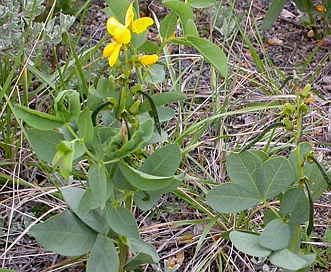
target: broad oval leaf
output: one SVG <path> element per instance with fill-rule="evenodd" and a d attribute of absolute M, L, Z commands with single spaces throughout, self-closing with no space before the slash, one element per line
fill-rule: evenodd
<path fill-rule="evenodd" d="M 149 68 L 148 73 L 145 79 L 146 81 L 147 82 L 153 84 L 158 84 L 162 82 L 165 78 L 165 72 L 164 65 L 156 64 L 154 64 Z"/>
<path fill-rule="evenodd" d="M 29 142 L 39 158 L 45 161 L 50 164 L 51 164 L 57 152 L 56 148 L 59 143 L 64 140 L 63 134 L 50 130 L 42 130 L 34 128 L 32 128 L 27 130 L 27 134 L 29 141 Z"/>
<path fill-rule="evenodd" d="M 191 36 L 189 36 L 185 38 L 190 44 L 192 46 L 196 48 L 199 52 L 224 78 L 227 78 L 228 72 L 228 61 L 222 49 L 208 40 L 202 38 Z"/>
<path fill-rule="evenodd" d="M 169 92 L 159 93 L 152 95 L 151 97 L 154 103 L 155 107 L 163 106 L 163 105 L 172 103 L 173 102 L 179 101 L 187 99 L 187 96 L 181 92 L 173 91 Z M 147 112 L 151 110 L 151 107 L 149 101 L 145 100 L 141 105 L 139 111 L 142 113 Z"/>
<path fill-rule="evenodd" d="M 127 0 L 105 0 L 105 1 L 108 5 L 108 7 L 104 9 L 102 11 L 111 17 L 115 17 L 120 23 L 124 24 L 125 16 L 129 4 Z"/>
<path fill-rule="evenodd" d="M 194 8 L 205 8 L 210 7 L 216 5 L 216 1 L 214 0 L 192 0 L 188 1 L 189 6 L 193 7 Z"/>
<path fill-rule="evenodd" d="M 150 244 L 145 242 L 140 238 L 135 238 L 129 237 L 128 240 L 128 242 L 130 249 L 134 255 L 137 255 L 134 257 L 139 257 L 139 254 L 145 254 L 145 263 L 150 263 L 148 264 L 160 262 L 159 261 L 159 257 L 155 248 Z"/>
<path fill-rule="evenodd" d="M 108 147 L 106 150 L 106 155 L 111 159 L 118 159 L 123 158 L 131 154 L 140 148 L 145 143 L 149 141 L 152 136 L 153 131 L 154 129 L 152 120 L 149 119 L 141 123 L 137 130 L 133 135 L 130 140 L 123 145 L 118 149 L 114 151 L 112 147 Z"/>
<path fill-rule="evenodd" d="M 53 217 L 44 222 L 31 227 L 30 232 L 43 247 L 49 250 L 65 256 L 77 256 L 85 254 L 91 251 L 97 237 L 97 233 L 84 224 L 78 217 L 69 211 L 67 210 Z"/>
<path fill-rule="evenodd" d="M 141 190 L 148 191 L 153 191 L 162 189 L 169 185 L 173 182 L 175 178 L 172 176 L 168 177 L 164 177 L 156 176 L 144 173 L 129 166 L 122 161 L 119 164 L 119 168 L 121 171 L 123 175 L 131 184 L 133 186 Z"/>
<path fill-rule="evenodd" d="M 163 39 L 168 39 L 176 30 L 177 25 L 178 21 L 178 17 L 176 13 L 177 12 L 172 11 L 166 15 L 162 21 L 160 25 L 160 35 L 161 35 Z"/>
<path fill-rule="evenodd" d="M 257 257 L 261 257 L 261 258 L 269 256 L 272 252 L 271 250 L 261 246 L 258 241 L 259 237 L 260 236 L 251 233 L 236 231 L 232 231 L 229 236 L 231 241 L 236 248 L 240 251 L 246 254 Z"/>
<path fill-rule="evenodd" d="M 98 232 L 102 234 L 107 234 L 110 229 L 106 220 L 105 212 L 98 209 L 91 210 L 85 214 L 81 214 L 79 210 L 81 205 L 81 201 L 86 191 L 86 190 L 79 188 L 71 187 L 67 187 L 60 190 L 66 202 L 72 211 L 87 225 L 91 228 Z M 88 203 L 85 204 L 88 205 Z"/>
<path fill-rule="evenodd" d="M 239 153 L 231 153 L 227 159 L 226 164 L 227 173 L 232 181 L 246 188 L 249 188 L 254 191 L 259 192 L 256 182 L 257 180 L 259 170 L 263 162 L 267 160 L 268 158 L 267 154 L 261 151 L 247 151 Z"/>
<path fill-rule="evenodd" d="M 118 272 L 120 264 L 119 259 L 116 248 L 114 244 L 111 239 L 103 235 L 99 234 L 97 238 L 96 242 L 88 258 L 87 263 L 87 272 Z"/>
<path fill-rule="evenodd" d="M 162 177 L 174 175 L 178 168 L 181 161 L 181 151 L 177 144 L 170 144 L 158 149 L 149 156 L 147 158 L 143 164 L 138 170 L 145 173 L 152 175 L 159 176 L 164 176 Z"/>
<path fill-rule="evenodd" d="M 289 223 L 292 224 L 300 224 L 305 222 L 308 221 L 309 217 L 309 201 L 307 197 L 306 198 L 305 190 L 302 188 L 292 188 L 288 190 L 287 190 L 281 200 L 280 213 L 283 217 L 288 217 L 289 219 Z"/>
<path fill-rule="evenodd" d="M 180 2 L 176 0 L 167 0 L 163 1 L 163 5 L 164 5 L 177 13 L 180 18 L 180 20 L 182 24 L 184 35 L 187 36 L 191 35 L 197 37 L 198 35 L 196 28 L 195 26 L 193 30 L 191 28 L 191 23 L 189 28 L 187 28 L 187 22 L 194 19 L 193 12 L 191 8 L 186 4 L 182 2 Z"/>
<path fill-rule="evenodd" d="M 260 202 L 260 196 L 255 192 L 248 189 L 237 184 L 231 183 L 224 183 L 214 188 L 207 193 L 207 201 L 212 208 L 217 211 L 221 213 L 234 213 L 242 211 L 256 205 Z"/>
<path fill-rule="evenodd" d="M 15 115 L 19 118 L 23 120 L 29 125 L 35 128 L 42 130 L 49 130 L 61 127 L 64 123 L 61 119 L 58 118 L 48 114 L 31 109 L 20 105 L 15 105 L 14 110 Z"/>
<path fill-rule="evenodd" d="M 133 215 L 125 208 L 121 206 L 116 206 L 118 207 L 113 207 L 109 208 L 106 215 L 107 221 L 111 229 L 117 233 L 126 237 L 138 238 L 139 240 L 140 236 L 138 230 L 138 226 L 136 221 Z"/>
<path fill-rule="evenodd" d="M 260 245 L 266 248 L 273 250 L 273 251 L 278 250 L 285 248 L 288 244 L 290 239 L 290 226 L 287 224 L 278 219 L 274 219 L 267 225 L 261 234 L 258 240 Z"/>
<path fill-rule="evenodd" d="M 85 140 L 83 141 L 85 142 L 89 142 L 93 140 L 94 134 L 94 129 L 92 121 L 90 112 L 88 108 L 86 107 L 80 114 L 78 118 L 78 133 L 80 138 Z"/>
<path fill-rule="evenodd" d="M 89 168 L 88 175 L 88 180 L 90 187 L 91 190 L 96 197 L 98 197 L 99 201 L 99 206 L 102 210 L 105 206 L 105 204 L 107 200 L 107 182 L 106 175 L 104 167 L 101 164 L 97 163 L 93 165 Z"/>
<path fill-rule="evenodd" d="M 261 195 L 265 199 L 269 199 L 274 197 L 283 191 L 287 190 L 294 181 L 294 173 L 293 169 L 291 165 L 287 159 L 283 157 L 272 157 L 261 165 L 258 176 L 257 181 L 258 188 Z"/>
<path fill-rule="evenodd" d="M 285 248 L 281 250 L 273 252 L 269 257 L 269 261 L 276 266 L 286 269 L 296 271 L 308 265 L 308 264 L 305 259 L 302 258 L 296 254 Z"/>

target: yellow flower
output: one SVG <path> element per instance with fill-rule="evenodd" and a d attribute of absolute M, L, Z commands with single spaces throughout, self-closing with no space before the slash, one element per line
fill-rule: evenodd
<path fill-rule="evenodd" d="M 151 65 L 155 64 L 158 60 L 158 55 L 154 54 L 152 55 L 145 55 L 140 57 L 139 59 L 140 63 L 142 63 L 144 65 Z"/>
<path fill-rule="evenodd" d="M 103 51 L 103 56 L 105 57 L 109 57 L 109 64 L 111 67 L 114 66 L 118 58 L 120 51 L 121 46 L 122 48 L 122 44 L 115 42 L 113 42 L 105 47 Z"/>
<path fill-rule="evenodd" d="M 154 23 L 153 19 L 149 17 L 145 17 L 139 18 L 136 20 L 134 20 L 133 4 L 131 3 L 128 8 L 126 12 L 125 21 L 125 27 L 131 28 L 130 29 L 131 31 L 137 34 L 139 34 L 145 31 L 150 26 Z"/>
<path fill-rule="evenodd" d="M 127 27 L 117 21 L 114 17 L 110 17 L 107 21 L 107 29 L 108 31 L 113 37 L 116 42 L 122 44 L 127 44 L 130 42 L 131 38 L 131 33 Z"/>
<path fill-rule="evenodd" d="M 148 27 L 154 23 L 153 19 L 148 17 L 144 17 L 134 20 L 133 4 L 131 3 L 128 8 L 126 12 L 125 20 L 125 24 L 120 23 L 116 18 L 110 17 L 107 21 L 106 26 L 109 33 L 113 38 L 113 42 L 105 47 L 103 51 L 103 57 L 109 57 L 109 64 L 111 67 L 114 66 L 119 56 L 120 50 L 123 44 L 128 44 L 131 40 L 131 32 L 139 34 L 145 31 Z M 147 57 L 141 62 L 146 65 L 150 65 L 156 62 L 158 58 L 155 60 L 154 56 L 152 59 Z M 152 62 L 153 58 L 155 61 Z"/>

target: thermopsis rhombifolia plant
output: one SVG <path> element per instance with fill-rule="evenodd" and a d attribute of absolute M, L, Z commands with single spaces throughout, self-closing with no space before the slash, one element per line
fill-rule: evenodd
<path fill-rule="evenodd" d="M 171 42 L 183 45 L 194 46 L 225 78 L 227 74 L 227 64 L 225 55 L 220 48 L 208 41 L 199 37 L 193 18 L 193 11 L 188 4 L 176 0 L 162 2 L 172 10 L 162 21 L 158 28 L 161 38 L 160 45 L 146 40 L 148 28 L 155 22 L 149 17 L 139 18 L 138 2 L 129 3 L 125 0 L 107 0 L 109 7 L 104 10 L 109 16 L 106 27 L 111 42 L 105 45 L 103 53 L 109 64 L 108 71 L 100 71 L 100 74 L 108 73 L 108 78 L 98 77 L 85 94 L 81 94 L 76 90 L 60 90 L 54 101 L 53 115 L 18 105 L 15 106 L 14 113 L 30 126 L 26 131 L 29 142 L 38 157 L 51 165 L 56 175 L 69 185 L 79 180 L 82 186 L 66 186 L 62 188 L 54 182 L 68 205 L 68 209 L 44 222 L 31 227 L 30 232 L 42 246 L 49 250 L 68 256 L 76 256 L 87 255 L 87 271 L 130 271 L 142 264 L 158 263 L 159 258 L 153 246 L 144 242 L 140 236 L 138 226 L 132 211 L 134 205 L 143 210 L 150 210 L 164 193 L 171 192 L 180 184 L 185 176 L 177 171 L 181 161 L 181 150 L 178 145 L 167 140 L 167 134 L 160 125 L 174 116 L 175 110 L 164 105 L 187 98 L 182 92 L 164 92 L 154 93 L 153 86 L 163 81 L 165 65 L 160 55 L 166 45 Z M 173 35 L 180 21 L 183 31 L 183 37 L 177 37 Z"/>
<path fill-rule="evenodd" d="M 301 232 L 305 232 L 309 236 L 313 229 L 313 204 L 322 194 L 326 188 L 331 186 L 329 175 L 315 158 L 312 146 L 307 142 L 302 142 L 303 118 L 307 112 L 310 99 L 311 85 L 306 85 L 301 91 L 297 84 L 297 78 L 293 77 L 293 84 L 296 95 L 296 103 L 286 103 L 280 117 L 282 122 L 271 125 L 266 130 L 274 129 L 278 126 L 283 127 L 292 134 L 294 141 L 294 147 L 288 159 L 284 156 L 269 155 L 262 151 L 256 150 L 247 150 L 252 144 L 247 145 L 242 151 L 232 152 L 227 159 L 226 164 L 227 173 L 231 181 L 220 185 L 208 192 L 207 199 L 212 208 L 221 213 L 232 213 L 243 212 L 252 207 L 252 215 L 256 214 L 253 207 L 259 207 L 255 211 L 264 210 L 264 230 L 260 233 L 250 229 L 244 230 L 237 230 L 230 232 L 229 237 L 234 246 L 239 250 L 246 254 L 264 259 L 268 258 L 273 265 L 292 271 L 308 268 L 314 262 L 316 257 L 315 253 L 305 254 L 300 250 L 301 240 Z M 305 229 L 300 227 L 305 223 Z M 259 140 L 259 136 L 253 143 Z"/>

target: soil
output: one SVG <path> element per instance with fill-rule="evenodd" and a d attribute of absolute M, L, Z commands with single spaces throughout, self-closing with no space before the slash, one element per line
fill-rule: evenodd
<path fill-rule="evenodd" d="M 280 87 L 286 76 L 293 76 L 293 70 L 299 71 L 308 59 L 309 62 L 302 75 L 302 87 L 313 78 L 312 85 L 318 95 L 314 96 L 315 101 L 312 105 L 312 113 L 309 117 L 311 122 L 319 120 L 318 125 L 309 134 L 307 140 L 313 143 L 321 159 L 327 162 L 327 168 L 330 169 L 331 147 L 330 149 L 331 132 L 330 111 L 329 107 L 331 95 L 331 63 L 330 59 L 331 39 L 327 37 L 317 41 L 310 37 L 309 28 L 304 28 L 299 21 L 300 14 L 292 1 L 288 1 L 282 14 L 269 30 L 257 32 L 254 25 L 260 28 L 270 2 L 266 0 L 245 1 L 235 2 L 235 12 L 242 17 L 241 23 L 262 62 L 271 60 L 273 70 L 261 72 L 254 63 L 252 54 L 247 47 L 243 46 L 243 39 L 239 32 L 229 34 L 229 39 L 225 41 L 220 31 L 208 32 L 210 9 L 196 12 L 196 22 L 200 32 L 208 39 L 212 33 L 213 41 L 220 46 L 225 45 L 225 52 L 232 41 L 232 35 L 236 35 L 234 42 L 234 50 L 229 61 L 230 67 L 241 66 L 247 69 L 247 78 L 254 78 L 258 84 L 252 86 L 249 80 L 238 80 L 231 96 L 237 98 L 243 96 L 246 101 L 256 102 L 269 100 L 261 86 L 264 84 L 267 91 L 271 91 Z M 19 188 L 15 185 L 5 184 L 0 192 L 0 212 L 1 240 L 0 259 L 2 267 L 26 272 L 35 271 L 84 271 L 85 259 L 75 260 L 45 251 L 37 243 L 27 232 L 27 228 L 39 214 L 57 212 L 65 207 L 63 203 L 45 193 L 45 189 L 29 189 Z M 191 219 L 202 219 L 198 211 L 194 210 L 174 195 L 165 195 L 151 212 L 136 212 L 142 235 L 146 241 L 151 242 L 157 249 L 162 260 L 159 266 L 163 267 L 163 260 L 182 264 L 178 271 L 195 271 L 191 261 L 199 238 L 206 225 L 202 223 L 194 226 L 176 227 L 168 222 Z M 231 269 L 227 268 L 223 271 L 262 271 L 262 265 L 257 265 L 247 256 L 238 254 L 229 243 L 220 238 L 220 229 L 213 229 L 211 237 L 202 244 L 202 252 L 198 257 L 201 261 L 221 247 L 224 256 L 228 256 Z M 93 0 L 88 12 L 85 28 L 80 45 L 84 46 L 89 42 L 92 47 L 104 36 L 107 17 L 101 10 L 106 6 L 102 0 Z M 215 148 L 219 148 L 215 142 L 206 141 L 206 145 L 195 150 L 192 156 L 208 169 L 216 182 L 224 180 L 224 171 L 222 163 L 222 155 L 214 152 Z M 331 221 L 330 215 L 331 207 L 331 192 L 327 191 L 315 206 L 316 219 L 314 232 L 315 240 L 320 241 Z M 193 119 L 201 119 L 207 117 L 210 104 L 207 99 L 211 97 L 210 70 L 206 65 L 199 82 L 198 92 L 194 97 L 197 106 L 201 107 L 201 111 L 195 113 Z M 14 175 L 39 185 L 47 181 L 47 176 L 38 169 L 16 169 L 0 168 L 5 174 Z M 245 115 L 229 121 L 229 133 L 250 131 L 252 123 L 258 131 L 261 125 L 254 122 L 255 116 Z M 168 11 L 157 0 L 151 2 L 141 1 L 142 10 L 148 15 L 153 12 L 162 18 Z M 190 97 L 196 82 L 190 80 L 196 71 L 187 74 L 185 89 Z M 285 77 L 272 77 L 278 79 L 273 82 L 264 82 L 268 73 L 277 74 L 280 70 Z M 291 95 L 290 84 L 279 90 L 279 95 Z M 230 140 L 229 145 L 247 140 L 244 136 Z M 194 180 L 196 171 L 203 177 L 200 169 L 191 169 L 188 174 Z M 221 271 L 216 261 L 208 271 Z M 212 128 L 215 130 L 206 133 L 203 137 L 213 137 L 218 128 Z M 331 271 L 330 259 L 328 266 L 315 271 Z M 224 10 L 230 7 L 230 1 L 225 1 Z M 186 49 L 188 53 L 197 54 L 193 49 Z M 262 38 L 264 47 L 256 40 Z M 188 59 L 186 66 L 193 62 Z M 189 167 L 197 167 L 187 162 Z M 266 120 L 271 117 L 263 116 Z"/>

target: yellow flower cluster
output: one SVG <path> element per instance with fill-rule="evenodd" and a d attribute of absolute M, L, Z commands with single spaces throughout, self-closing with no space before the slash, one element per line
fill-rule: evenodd
<path fill-rule="evenodd" d="M 119 56 L 120 50 L 123 45 L 130 43 L 131 39 L 131 33 L 141 34 L 143 32 L 150 26 L 155 22 L 149 17 L 144 17 L 134 20 L 133 6 L 131 2 L 126 12 L 125 21 L 125 25 L 121 24 L 118 20 L 113 17 L 108 18 L 106 26 L 109 33 L 113 38 L 113 42 L 109 44 L 104 48 L 103 52 L 103 56 L 109 58 L 109 64 L 111 67 L 114 66 Z M 158 60 L 158 55 L 147 55 L 140 57 L 140 62 L 145 65 L 150 65 L 154 63 Z"/>

